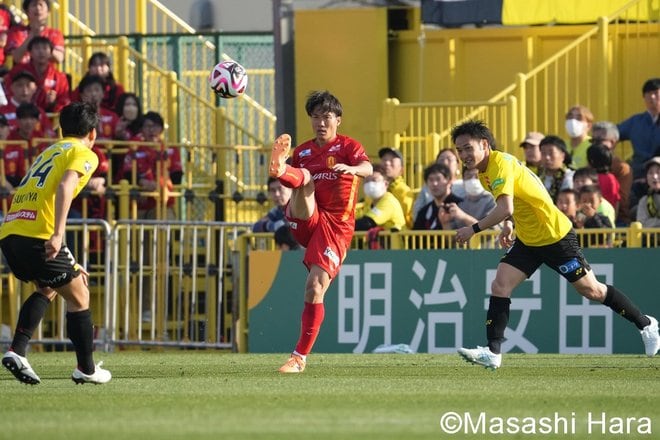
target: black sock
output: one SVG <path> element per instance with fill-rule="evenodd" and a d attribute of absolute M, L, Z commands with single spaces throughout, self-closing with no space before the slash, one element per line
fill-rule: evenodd
<path fill-rule="evenodd" d="M 506 298 L 490 296 L 489 306 L 487 314 L 486 329 L 487 334 L 488 346 L 492 353 L 499 354 L 501 350 L 501 343 L 505 340 L 504 335 L 505 330 L 508 323 L 510 306 L 511 302 L 510 298 Z"/>
<path fill-rule="evenodd" d="M 93 328 L 90 309 L 77 312 L 67 312 L 67 329 L 68 335 L 72 342 L 75 350 L 79 369 L 86 374 L 93 374 L 95 370 L 93 359 Z"/>
<path fill-rule="evenodd" d="M 25 356 L 29 340 L 32 336 L 34 331 L 40 323 L 50 303 L 49 299 L 40 293 L 34 292 L 24 303 L 20 310 L 15 333 L 13 339 L 10 349 L 17 354 L 21 356 Z"/>
<path fill-rule="evenodd" d="M 603 304 L 609 307 L 615 312 L 636 325 L 639 330 L 641 330 L 651 323 L 648 317 L 640 312 L 640 311 L 626 295 L 611 285 L 607 285 L 607 292 Z"/>

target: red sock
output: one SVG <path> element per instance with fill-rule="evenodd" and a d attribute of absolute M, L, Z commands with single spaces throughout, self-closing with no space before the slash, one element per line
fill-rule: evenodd
<path fill-rule="evenodd" d="M 302 169 L 293 167 L 287 164 L 285 171 L 278 179 L 281 183 L 283 185 L 290 188 L 296 188 L 301 187 L 304 183 L 304 174 Z"/>
<path fill-rule="evenodd" d="M 298 342 L 296 346 L 296 352 L 302 355 L 307 355 L 311 350 L 319 333 L 321 325 L 323 321 L 325 312 L 323 303 L 318 303 L 314 304 L 305 302 L 301 322 L 301 334 Z"/>

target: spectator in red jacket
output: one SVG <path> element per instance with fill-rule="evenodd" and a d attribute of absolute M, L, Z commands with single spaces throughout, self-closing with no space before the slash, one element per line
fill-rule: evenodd
<path fill-rule="evenodd" d="M 56 29 L 47 27 L 47 23 L 50 10 L 50 0 L 23 0 L 22 7 L 28 17 L 28 24 L 12 27 L 9 31 L 7 37 L 7 43 L 5 47 L 5 56 L 12 56 L 15 64 L 29 62 L 30 56 L 28 52 L 28 44 L 34 37 L 41 36 L 48 38 L 53 44 L 52 61 L 60 64 L 64 58 L 64 38 L 62 32 Z"/>
<path fill-rule="evenodd" d="M 18 185 L 24 176 L 26 171 L 26 164 L 25 159 L 26 155 L 26 151 L 23 145 L 17 144 L 5 143 L 2 156 L 4 163 L 4 170 L 5 180 L 0 183 L 6 190 L 10 191 Z M 9 141 L 10 129 L 7 119 L 2 115 L 0 115 L 0 141 Z"/>
<path fill-rule="evenodd" d="M 81 101 L 89 103 L 93 105 L 98 109 L 100 117 L 99 125 L 97 128 L 97 140 L 114 139 L 116 129 L 119 119 L 117 115 L 112 111 L 102 107 L 101 103 L 104 95 L 102 78 L 96 75 L 90 75 L 83 78 L 80 82 L 78 89 Z"/>
<path fill-rule="evenodd" d="M 28 45 L 28 49 L 30 54 L 30 62 L 25 64 L 19 64 L 14 66 L 11 71 L 7 82 L 11 84 L 11 73 L 21 70 L 29 71 L 36 78 L 37 90 L 34 101 L 41 109 L 47 112 L 58 112 L 70 102 L 69 82 L 65 74 L 57 69 L 56 64 L 51 61 L 53 46 L 51 41 L 45 37 L 37 36 L 32 39 Z"/>
<path fill-rule="evenodd" d="M 46 148 L 50 144 L 46 142 L 35 143 L 35 138 L 45 138 L 44 134 L 40 127 L 39 120 L 41 113 L 40 109 L 34 103 L 24 103 L 19 105 L 16 111 L 17 129 L 13 131 L 9 134 L 8 140 L 26 141 L 29 146 L 29 157 L 31 161 Z"/>
<path fill-rule="evenodd" d="M 95 52 L 90 58 L 88 62 L 88 71 L 83 78 L 90 76 L 98 76 L 102 78 L 103 82 L 103 89 L 104 93 L 101 105 L 104 109 L 115 111 L 120 97 L 125 91 L 124 87 L 115 80 L 111 68 L 111 60 L 109 56 L 102 52 Z M 75 91 L 70 98 L 74 101 L 80 100 Z"/>
<path fill-rule="evenodd" d="M 0 76 L 7 72 L 8 68 L 5 66 L 5 56 L 4 49 L 6 45 L 7 41 L 7 36 L 9 29 L 17 24 L 14 16 L 9 8 L 5 4 L 0 4 Z"/>
<path fill-rule="evenodd" d="M 9 100 L 8 104 L 0 107 L 0 114 L 4 115 L 8 121 L 12 131 L 16 130 L 18 126 L 16 115 L 17 108 L 24 103 L 33 103 L 37 90 L 37 84 L 34 75 L 28 71 L 24 70 L 20 70 L 12 72 L 10 80 L 9 74 L 4 77 L 12 82 L 9 88 Z M 35 128 L 41 131 L 45 137 L 54 138 L 55 136 L 51 121 L 43 110 L 40 109 L 39 125 Z"/>

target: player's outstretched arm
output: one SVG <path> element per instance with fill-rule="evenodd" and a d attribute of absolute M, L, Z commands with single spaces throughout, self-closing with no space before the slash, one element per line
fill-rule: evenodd
<path fill-rule="evenodd" d="M 356 165 L 352 166 L 342 163 L 335 164 L 332 169 L 337 172 L 344 174 L 348 174 L 355 175 L 362 177 L 366 177 L 371 175 L 373 171 L 372 164 L 368 161 L 363 161 Z"/>

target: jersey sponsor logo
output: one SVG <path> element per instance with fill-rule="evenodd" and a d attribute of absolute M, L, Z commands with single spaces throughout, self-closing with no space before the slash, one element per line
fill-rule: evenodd
<path fill-rule="evenodd" d="M 299 158 L 311 156 L 311 149 L 307 149 L 300 151 L 298 155 Z"/>
<path fill-rule="evenodd" d="M 575 257 L 567 262 L 559 266 L 559 270 L 562 274 L 566 274 L 575 271 L 580 268 L 580 263 Z"/>
<path fill-rule="evenodd" d="M 331 153 L 336 152 L 340 150 L 341 146 L 340 144 L 335 144 L 328 149 L 328 153 Z"/>
<path fill-rule="evenodd" d="M 334 156 L 328 156 L 326 160 L 326 162 L 327 168 L 331 168 L 336 164 L 336 160 Z"/>
<path fill-rule="evenodd" d="M 333 172 L 320 172 L 322 173 L 317 173 L 312 176 L 312 177 L 314 181 L 321 180 L 337 180 L 338 178 L 338 174 Z"/>
<path fill-rule="evenodd" d="M 335 266 L 339 265 L 339 258 L 337 254 L 329 247 L 327 247 L 324 251 L 323 255 L 328 257 Z"/>
<path fill-rule="evenodd" d="M 19 210 L 19 211 L 7 214 L 5 218 L 5 223 L 10 222 L 17 219 L 33 221 L 37 218 L 37 210 Z"/>
<path fill-rule="evenodd" d="M 503 185 L 505 183 L 505 179 L 503 178 L 498 178 L 494 180 L 491 185 L 491 189 L 494 190 L 498 187 Z"/>

